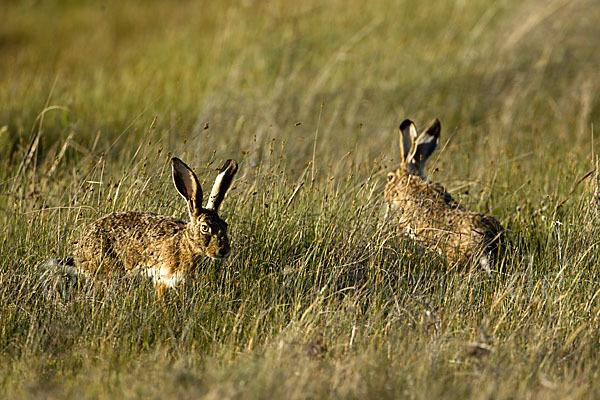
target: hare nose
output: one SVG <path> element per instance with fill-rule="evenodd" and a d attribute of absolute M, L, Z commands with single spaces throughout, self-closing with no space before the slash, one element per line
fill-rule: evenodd
<path fill-rule="evenodd" d="M 220 249 L 219 251 L 218 249 L 217 256 L 220 258 L 227 258 L 230 254 L 230 249 Z"/>

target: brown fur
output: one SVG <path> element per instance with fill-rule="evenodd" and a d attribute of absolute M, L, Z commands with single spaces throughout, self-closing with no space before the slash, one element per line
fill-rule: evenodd
<path fill-rule="evenodd" d="M 394 212 L 400 227 L 412 237 L 425 243 L 447 257 L 450 262 L 461 263 L 476 259 L 487 266 L 489 262 L 488 256 L 497 254 L 503 238 L 503 229 L 499 222 L 492 216 L 467 210 L 455 201 L 441 185 L 427 182 L 419 173 L 419 168 L 411 168 L 414 160 L 404 158 L 401 167 L 388 174 L 388 182 L 384 191 L 384 197 Z M 428 151 L 426 156 L 419 159 L 419 163 L 424 163 L 435 149 L 441 128 L 437 120 L 430 125 L 437 124 L 436 129 L 430 133 L 430 143 L 436 142 Z M 412 154 L 416 157 L 420 157 L 419 150 L 412 146 L 410 151 L 406 151 L 402 156 Z M 415 136 L 411 142 L 416 143 Z"/>
<path fill-rule="evenodd" d="M 191 221 L 186 222 L 162 215 L 145 212 L 122 212 L 109 214 L 88 225 L 74 245 L 74 264 L 79 271 L 91 276 L 105 276 L 115 272 L 121 273 L 134 271 L 146 273 L 154 278 L 160 297 L 166 288 L 174 286 L 186 276 L 197 264 L 202 257 L 207 256 L 214 259 L 227 257 L 231 251 L 227 232 L 227 225 L 216 213 L 237 169 L 237 164 L 229 159 L 223 168 L 212 191 L 220 195 L 218 202 L 212 201 L 209 208 L 201 208 L 202 192 L 194 173 L 178 159 L 173 159 L 173 171 L 175 186 L 187 200 Z"/>
<path fill-rule="evenodd" d="M 74 262 L 82 269 L 91 274 L 113 272 L 115 261 L 122 272 L 128 272 L 138 268 L 160 265 L 168 266 L 174 272 L 187 272 L 204 256 L 220 259 L 219 253 L 228 254 L 229 244 L 226 233 L 226 224 L 214 213 L 202 215 L 201 221 L 207 223 L 217 235 L 203 234 L 195 229 L 185 229 L 189 224 L 183 221 L 152 213 L 138 212 L 109 213 L 87 227 L 74 245 Z M 106 270 L 111 267 L 113 271 Z"/>

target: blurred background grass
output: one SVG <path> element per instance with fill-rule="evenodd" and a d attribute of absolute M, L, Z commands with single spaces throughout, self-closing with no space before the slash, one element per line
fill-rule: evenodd
<path fill-rule="evenodd" d="M 404 116 L 424 123 L 437 115 L 444 124 L 444 139 L 453 138 L 442 161 L 453 160 L 449 176 L 476 174 L 483 159 L 504 162 L 518 157 L 525 171 L 548 168 L 548 159 L 558 153 L 590 154 L 592 119 L 598 115 L 598 7 L 590 0 L 553 2 L 440 2 L 434 6 L 411 1 L 337 2 L 303 2 L 294 6 L 279 2 L 134 2 L 74 3 L 54 1 L 8 3 L 3 5 L 2 48 L 2 120 L 9 130 L 3 134 L 10 150 L 25 145 L 36 125 L 36 118 L 49 104 L 63 107 L 45 115 L 41 150 L 47 155 L 50 147 L 73 131 L 77 142 L 86 150 L 104 151 L 124 132 L 117 147 L 134 149 L 156 116 L 154 136 L 166 141 L 170 150 L 186 138 L 194 154 L 216 150 L 234 155 L 252 146 L 255 135 L 261 144 L 274 138 L 286 140 L 291 163 L 304 164 L 312 149 L 314 132 L 321 112 L 318 157 L 336 159 L 353 149 L 352 161 L 369 162 L 389 150 L 393 129 Z M 93 146 L 98 131 L 102 131 L 97 146 Z M 209 121 L 210 133 L 201 130 Z"/>
<path fill-rule="evenodd" d="M 574 183 L 593 167 L 598 145 L 594 138 L 600 115 L 600 4 L 595 0 L 413 1 L 202 1 L 47 1 L 5 1 L 0 4 L 0 170 L 2 219 L 0 317 L 1 384 L 9 397 L 205 396 L 210 397 L 484 397 L 598 395 L 598 175 Z M 35 266 L 47 257 L 68 255 L 71 239 L 90 220 L 112 210 L 149 210 L 185 218 L 185 208 L 169 183 L 168 154 L 176 154 L 195 167 L 206 189 L 224 158 L 239 159 L 242 169 L 224 206 L 236 255 L 222 265 L 204 264 L 194 284 L 180 290 L 165 310 L 155 304 L 151 287 L 143 281 L 110 286 L 92 296 L 83 288 L 67 299 L 61 294 L 43 295 Z M 398 163 L 395 130 L 402 118 L 412 118 L 420 127 L 436 116 L 443 122 L 441 145 L 427 172 L 472 209 L 494 213 L 508 229 L 515 247 L 493 277 L 446 271 L 443 259 L 418 252 L 380 223 L 382 172 Z"/>

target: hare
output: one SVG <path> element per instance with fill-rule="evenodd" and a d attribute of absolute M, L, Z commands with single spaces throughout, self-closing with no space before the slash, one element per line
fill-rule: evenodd
<path fill-rule="evenodd" d="M 384 196 L 388 206 L 397 216 L 400 227 L 413 238 L 424 242 L 441 254 L 445 254 L 448 260 L 454 264 L 464 264 L 471 260 L 477 260 L 484 269 L 489 270 L 490 256 L 496 256 L 504 238 L 504 230 L 500 223 L 492 216 L 467 210 L 457 203 L 441 185 L 427 182 L 424 173 L 425 164 L 437 148 L 442 125 L 438 119 L 433 120 L 419 136 L 414 123 L 407 119 L 400 124 L 399 141 L 402 165 L 397 170 L 388 173 Z"/>
<path fill-rule="evenodd" d="M 80 237 L 74 244 L 74 257 L 63 262 L 79 273 L 90 276 L 109 274 L 113 272 L 141 272 L 153 278 L 159 298 L 162 298 L 167 288 L 176 286 L 204 255 L 216 260 L 226 258 L 230 253 L 230 244 L 227 235 L 227 224 L 218 216 L 218 209 L 237 171 L 238 165 L 234 160 L 226 160 L 216 179 L 205 208 L 202 207 L 203 193 L 199 182 L 194 172 L 178 158 L 171 158 L 174 185 L 178 191 L 187 201 L 190 223 L 169 217 L 148 212 L 117 212 L 106 215 L 85 228 Z"/>

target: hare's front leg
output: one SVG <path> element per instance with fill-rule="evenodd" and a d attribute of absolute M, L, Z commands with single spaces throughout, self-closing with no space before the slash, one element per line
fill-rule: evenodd
<path fill-rule="evenodd" d="M 155 286 L 157 293 L 157 297 L 159 301 L 163 301 L 164 297 L 165 294 L 168 288 L 167 285 L 161 282 L 157 282 L 155 285 Z"/>

